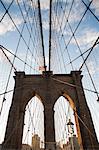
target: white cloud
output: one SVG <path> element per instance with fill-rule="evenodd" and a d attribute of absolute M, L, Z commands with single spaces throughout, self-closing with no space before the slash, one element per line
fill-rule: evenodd
<path fill-rule="evenodd" d="M 0 24 L 0 35 L 4 35 L 6 33 L 10 31 L 15 31 L 16 29 L 14 25 L 8 15 L 6 15 Z M 13 20 L 18 27 L 21 23 L 22 25 L 23 20 L 21 18 L 17 18 L 19 17 L 15 15 L 11 17 L 13 17 Z"/>
<path fill-rule="evenodd" d="M 41 9 L 49 9 L 49 2 L 51 1 L 47 0 L 40 0 L 41 4 Z"/>
<path fill-rule="evenodd" d="M 46 20 L 42 22 L 42 25 L 45 30 L 48 30 L 49 28 L 49 22 Z"/>
<path fill-rule="evenodd" d="M 87 62 L 87 66 L 89 70 L 91 75 L 95 75 L 99 70 L 99 67 L 96 67 L 95 62 L 95 60 L 88 60 Z M 85 73 L 88 74 L 88 72 Z"/>
<path fill-rule="evenodd" d="M 95 14 L 99 16 L 99 0 L 93 0 L 93 2 L 91 6 L 92 10 L 93 8 L 95 12 Z"/>
<path fill-rule="evenodd" d="M 51 1 L 47 0 L 40 0 L 40 5 L 42 10 L 43 10 L 49 9 L 49 5 L 50 7 L 49 2 Z M 33 2 L 35 1 L 27 1 L 24 3 L 26 3 L 32 7 L 37 8 L 38 8 L 38 1 Z M 17 2 L 21 2 L 23 0 L 16 0 Z"/>
<path fill-rule="evenodd" d="M 13 1 L 11 0 L 3 0 L 3 2 L 10 3 Z"/>
<path fill-rule="evenodd" d="M 52 28 L 58 32 L 60 31 L 60 24 L 61 26 L 61 30 L 63 30 L 66 24 L 66 19 L 68 15 L 71 5 L 72 0 L 71 2 L 71 0 L 68 2 L 68 5 L 65 12 L 65 10 L 63 10 L 64 9 L 64 5 L 66 1 L 64 0 L 64 2 L 60 1 L 61 5 L 60 3 L 61 6 L 62 4 L 63 9 L 61 7 L 56 5 L 58 4 L 53 2 L 54 7 L 57 7 L 57 11 L 58 13 L 57 15 L 55 11 L 53 7 L 52 18 L 53 26 Z M 79 20 L 80 22 L 80 20 L 85 9 L 85 8 L 79 0 L 75 0 L 75 2 L 72 9 L 69 19 L 69 23 L 72 24 L 77 23 Z M 43 23 L 43 25 L 44 29 L 48 29 L 49 21 L 48 19 L 47 21 Z M 45 4 L 46 7 L 43 6 L 44 4 L 44 0 L 41 0 L 43 8 L 47 8 L 49 5 L 50 4 L 46 3 Z M 79 9 L 79 14 L 78 12 Z M 64 19 L 63 17 L 64 15 Z"/>
<path fill-rule="evenodd" d="M 6 56 L 10 59 L 12 57 L 12 54 L 7 51 L 3 49 L 4 53 L 2 52 L 2 49 L 0 49 L 0 62 L 7 62 L 8 60 L 7 59 Z M 10 50 L 11 52 L 13 52 Z M 6 56 L 5 55 L 6 54 Z M 5 54 L 4 53 L 5 53 Z"/>
<path fill-rule="evenodd" d="M 92 28 L 85 28 L 78 34 L 80 35 L 76 36 L 77 42 L 78 40 L 79 45 L 84 47 L 85 46 L 90 46 L 94 43 L 96 39 L 99 35 L 99 33 L 97 32 L 98 31 Z M 71 41 L 73 42 L 71 43 L 76 44 L 74 40 Z"/>
<path fill-rule="evenodd" d="M 56 49 L 57 47 L 57 43 L 55 38 L 52 38 L 51 41 L 51 45 L 52 49 Z"/>
<path fill-rule="evenodd" d="M 94 62 L 90 60 L 90 61 L 87 62 L 87 65 L 90 71 L 91 75 L 94 75 L 96 71 L 94 64 Z"/>
<path fill-rule="evenodd" d="M 79 21 L 80 21 L 81 18 L 83 13 L 84 13 L 85 9 L 84 5 L 80 2 L 82 1 L 76 0 L 74 1 L 74 5 L 73 5 L 71 13 L 69 19 L 69 23 L 75 23 Z M 70 4 L 71 6 L 71 3 Z"/>
<path fill-rule="evenodd" d="M 13 1 L 11 0 L 3 0 L 3 2 L 10 3 Z M 15 0 L 16 3 L 21 3 L 23 1 L 21 0 Z"/>

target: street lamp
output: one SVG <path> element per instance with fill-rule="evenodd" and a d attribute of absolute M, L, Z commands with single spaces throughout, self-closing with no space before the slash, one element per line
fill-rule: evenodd
<path fill-rule="evenodd" d="M 71 121 L 71 120 L 70 118 L 68 123 L 67 124 L 69 134 L 70 132 L 71 138 L 70 137 L 71 144 L 71 149 L 74 150 L 73 138 L 74 132 L 74 125 Z"/>
<path fill-rule="evenodd" d="M 67 122 L 68 131 L 72 136 L 74 133 L 74 123 L 71 122 L 71 120 L 70 118 L 68 124 Z"/>

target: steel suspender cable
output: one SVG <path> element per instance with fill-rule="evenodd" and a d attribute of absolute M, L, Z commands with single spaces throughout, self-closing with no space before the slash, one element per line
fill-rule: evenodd
<path fill-rule="evenodd" d="M 9 58 L 6 54 L 4 50 L 2 49 L 4 48 L 0 48 L 7 59 L 8 61 L 11 65 L 15 72 L 16 70 L 17 72 L 17 70 Z"/>
<path fill-rule="evenodd" d="M 80 71 L 87 60 L 91 53 L 94 49 L 94 48 L 96 45 L 99 39 L 99 37 L 98 37 L 92 47 L 90 51 L 84 60 L 84 61 L 79 69 Z"/>
<path fill-rule="evenodd" d="M 9 50 L 3 46 L 1 45 L 0 44 L 0 49 L 3 50 L 4 49 L 5 50 L 15 57 L 22 62 L 28 66 L 32 69 L 34 70 L 36 69 L 32 67 L 32 65 L 30 65 L 25 61 L 16 55 L 12 52 L 10 51 L 12 50 Z M 38 70 L 36 70 L 36 71 L 37 71 Z M 39 72 L 38 71 L 38 73 L 39 73 Z"/>
<path fill-rule="evenodd" d="M 39 14 L 39 19 L 40 25 L 41 37 L 42 46 L 43 54 L 44 65 L 44 69 L 46 72 L 46 66 L 45 59 L 45 55 L 44 44 L 43 35 L 42 22 L 41 13 L 40 0 L 38 0 L 38 4 Z"/>
<path fill-rule="evenodd" d="M 73 33 L 68 42 L 63 52 L 65 52 L 66 47 L 67 48 L 71 41 L 73 37 L 81 23 L 86 14 L 89 9 L 90 5 L 92 4 L 93 0 L 91 0 L 88 6 L 80 20 L 77 26 L 76 27 L 76 28 Z"/>
<path fill-rule="evenodd" d="M 78 56 L 71 61 L 72 63 L 81 57 L 85 55 L 83 54 L 85 54 L 90 51 L 93 46 L 91 46 L 91 47 Z M 97 46 L 99 43 L 98 41 L 96 44 Z M 67 65 L 66 63 L 66 66 L 70 64 L 69 62 Z"/>
<path fill-rule="evenodd" d="M 51 31 L 52 27 L 51 29 L 52 21 L 51 22 L 52 18 L 52 0 L 50 0 L 50 10 L 49 14 L 50 12 L 49 17 L 49 72 L 51 69 L 51 35 L 52 29 Z"/>

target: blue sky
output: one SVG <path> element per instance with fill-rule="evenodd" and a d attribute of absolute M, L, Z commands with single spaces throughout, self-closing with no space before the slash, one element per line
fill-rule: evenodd
<path fill-rule="evenodd" d="M 2 45 L 8 49 L 13 53 L 17 50 L 16 55 L 22 59 L 22 60 L 26 61 L 28 65 L 24 65 L 21 61 L 15 58 L 14 65 L 18 71 L 24 71 L 29 74 L 41 73 L 38 67 L 43 66 L 42 53 L 42 47 L 40 41 L 40 35 L 38 15 L 37 2 L 36 0 L 33 0 L 33 3 L 30 3 L 30 1 L 22 0 L 15 0 L 11 6 L 9 12 L 15 23 L 17 27 L 22 34 L 26 42 L 22 38 L 21 38 L 18 46 L 19 37 L 20 38 L 19 34 L 8 15 L 7 13 L 0 23 L 0 45 Z M 54 73 L 69 73 L 72 69 L 70 62 L 70 59 L 72 60 L 79 56 L 80 52 L 78 48 L 74 38 L 73 37 L 68 46 L 66 50 L 66 45 L 69 41 L 71 37 L 72 33 L 69 26 L 71 26 L 73 33 L 76 28 L 86 9 L 86 6 L 82 2 L 82 0 L 74 0 L 73 6 L 70 15 L 68 19 L 69 25 L 66 21 L 72 2 L 72 0 L 53 0 L 52 7 L 52 38 L 51 40 L 52 44 L 51 49 L 52 47 L 51 54 L 51 68 Z M 89 10 L 88 10 L 82 21 L 75 34 L 76 39 L 80 47 L 82 53 L 91 47 L 99 35 L 99 23 Z M 48 67 L 48 63 L 49 29 L 49 0 L 41 0 L 41 5 L 42 21 L 44 41 L 46 60 L 46 64 Z M 86 63 L 87 65 L 93 80 L 96 86 L 97 91 L 99 92 L 99 46 L 97 45 L 92 52 Z M 92 115 L 97 133 L 98 138 L 99 140 L 99 129 L 98 125 L 99 119 L 99 103 L 96 101 L 97 97 L 95 93 L 85 91 L 88 104 L 92 113 Z M 7 83 L 8 77 L 10 72 L 11 66 L 8 61 L 0 50 L 0 72 L 1 76 L 0 79 L 0 93 L 5 92 L 5 86 Z M 0 121 L 4 124 L 1 127 L 0 125 L 1 131 L 3 126 L 6 126 L 7 115 L 11 102 L 11 94 L 6 95 L 6 99 L 8 99 L 4 104 L 2 116 Z M 83 83 L 84 87 L 89 89 L 94 90 L 92 83 L 88 74 L 88 71 L 84 65 L 82 69 L 82 74 L 84 75 L 83 79 Z M 99 0 L 93 0 L 92 4 L 91 4 L 90 8 L 99 20 Z M 80 67 L 83 61 L 82 57 L 78 57 L 80 58 L 72 63 L 73 67 L 73 70 L 78 70 Z M 7 90 L 13 89 L 14 85 L 13 74 L 14 76 L 14 71 L 12 70 L 10 79 Z M 5 9 L 0 2 L 0 20 L 5 12 Z M 8 8 L 12 0 L 3 0 L 4 5 Z M 13 63 L 13 56 L 9 53 L 5 51 L 6 54 Z M 22 10 L 24 16 L 26 20 L 26 25 L 19 8 L 18 2 Z M 1 143 L 4 136 L 4 130 L 1 137 L 0 138 Z M 91 0 L 83 0 L 88 5 Z M 30 39 L 30 35 L 28 31 L 28 27 L 32 35 L 32 39 Z M 0 96 L 0 107 L 2 102 L 3 96 Z M 34 70 L 27 66 L 31 64 Z M 29 45 L 30 52 L 25 44 Z M 6 113 L 5 118 L 3 117 L 6 109 L 7 109 Z M 88 53 L 88 51 L 84 56 L 85 59 Z M 69 52 L 70 57 L 69 59 L 68 53 Z M 29 10 L 28 16 L 26 15 Z M 33 30 L 30 30 L 32 26 Z M 25 3 L 25 8 L 24 5 L 24 1 Z M 23 27 L 23 32 L 22 30 Z M 27 53 L 27 58 L 26 56 Z"/>

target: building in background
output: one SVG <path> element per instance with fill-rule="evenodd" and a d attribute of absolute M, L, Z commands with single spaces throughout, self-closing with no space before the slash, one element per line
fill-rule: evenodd
<path fill-rule="evenodd" d="M 69 137 L 69 142 L 68 143 L 63 145 L 63 149 L 61 150 L 80 150 L 80 146 L 79 146 L 77 137 L 75 135 L 71 137 Z"/>
<path fill-rule="evenodd" d="M 32 150 L 40 150 L 40 138 L 36 133 L 32 138 Z"/>

